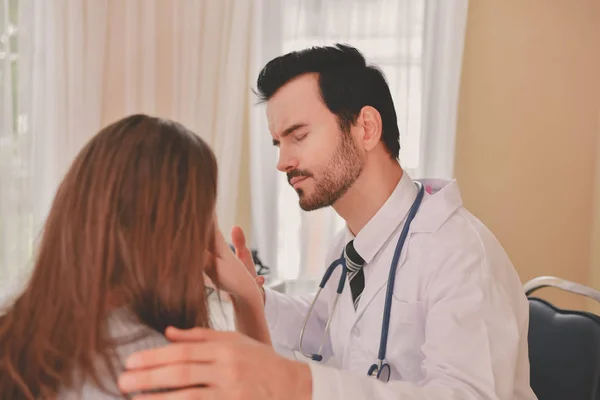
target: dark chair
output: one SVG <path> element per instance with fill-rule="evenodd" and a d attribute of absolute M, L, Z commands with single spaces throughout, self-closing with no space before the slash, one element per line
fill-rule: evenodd
<path fill-rule="evenodd" d="M 600 292 L 579 284 L 552 277 L 540 277 L 529 282 L 524 286 L 530 307 L 530 319 L 528 336 L 531 380 L 531 386 L 539 400 L 600 400 L 600 317 L 592 313 L 559 309 L 548 302 L 544 300 L 530 296 L 535 290 L 545 287 L 554 287 L 591 298 L 600 302 Z"/>

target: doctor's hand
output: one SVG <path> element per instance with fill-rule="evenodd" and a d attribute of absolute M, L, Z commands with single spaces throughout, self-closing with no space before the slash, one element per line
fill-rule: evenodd
<path fill-rule="evenodd" d="M 249 248 L 247 247 L 245 234 L 241 227 L 237 226 L 234 226 L 231 232 L 231 237 L 233 246 L 234 246 L 236 255 L 243 263 L 254 278 L 257 285 L 261 290 L 261 293 L 263 297 L 263 304 L 264 302 L 264 290 L 262 289 L 266 279 L 262 276 L 258 276 L 256 272 L 256 267 L 253 260 L 252 254 Z"/>
<path fill-rule="evenodd" d="M 211 280 L 215 281 L 221 289 L 228 293 L 233 297 L 245 300 L 258 297 L 258 292 L 256 284 L 256 273 L 253 267 L 251 271 L 243 261 L 234 253 L 226 242 L 219 228 L 215 228 L 215 271 L 207 271 L 207 274 Z"/>
<path fill-rule="evenodd" d="M 125 393 L 138 393 L 159 389 L 167 389 L 171 391 L 162 393 L 144 394 L 132 397 L 137 400 L 150 399 L 156 400 L 197 399 L 275 399 L 310 400 L 312 396 L 312 379 L 310 370 L 307 364 L 287 359 L 279 355 L 270 347 L 235 332 L 223 332 L 202 328 L 187 330 L 179 330 L 171 327 L 166 330 L 166 336 L 174 342 L 164 347 L 138 352 L 129 357 L 126 361 L 127 370 L 119 377 L 119 388 Z"/>

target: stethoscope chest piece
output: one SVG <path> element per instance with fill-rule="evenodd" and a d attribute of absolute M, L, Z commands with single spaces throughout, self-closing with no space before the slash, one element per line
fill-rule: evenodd
<path fill-rule="evenodd" d="M 374 364 L 369 368 L 368 373 L 369 376 L 375 378 L 384 382 L 388 382 L 390 378 L 390 368 L 389 364 L 379 361 L 380 365 Z"/>

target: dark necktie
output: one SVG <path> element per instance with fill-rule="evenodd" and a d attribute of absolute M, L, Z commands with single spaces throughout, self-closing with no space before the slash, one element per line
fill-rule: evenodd
<path fill-rule="evenodd" d="M 355 249 L 353 243 L 352 239 L 346 246 L 344 252 L 344 256 L 348 273 L 349 284 L 351 289 L 352 297 L 355 310 L 356 310 L 359 300 L 365 285 L 363 266 L 364 262 L 363 258 L 358 253 Z"/>

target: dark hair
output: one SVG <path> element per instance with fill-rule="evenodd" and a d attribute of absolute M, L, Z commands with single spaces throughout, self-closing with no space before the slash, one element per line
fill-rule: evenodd
<path fill-rule="evenodd" d="M 313 47 L 304 50 L 291 52 L 270 61 L 260 72 L 257 82 L 257 94 L 261 101 L 267 101 L 283 86 L 292 79 L 307 73 L 318 73 L 320 92 L 325 104 L 332 113 L 336 115 L 343 131 L 348 131 L 351 125 L 355 123 L 359 113 L 363 107 L 368 106 L 374 107 L 380 113 L 382 121 L 382 140 L 391 157 L 398 158 L 400 149 L 399 134 L 395 109 L 389 87 L 382 72 L 375 66 L 367 65 L 365 58 L 357 49 L 351 46 L 337 43 L 335 46 Z"/>
<path fill-rule="evenodd" d="M 75 371 L 83 378 L 90 378 L 102 387 L 98 359 L 102 360 L 116 380 L 112 355 L 116 345 L 105 323 L 111 310 L 111 298 L 116 292 L 141 323 L 161 333 L 169 324 L 180 328 L 209 327 L 208 306 L 204 284 L 204 273 L 214 271 L 214 260 L 208 255 L 214 247 L 214 213 L 217 191 L 217 163 L 212 150 L 201 138 L 176 122 L 136 114 L 109 125 L 91 139 L 75 159 L 59 187 L 46 222 L 31 278 L 26 288 L 0 320 L 0 398 L 21 399 L 53 398 L 61 387 L 75 387 Z"/>

